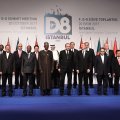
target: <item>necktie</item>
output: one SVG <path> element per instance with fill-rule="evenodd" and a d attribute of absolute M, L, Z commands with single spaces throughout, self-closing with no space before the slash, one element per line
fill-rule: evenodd
<path fill-rule="evenodd" d="M 38 61 L 38 53 L 36 51 L 36 58 Z"/>
<path fill-rule="evenodd" d="M 68 49 L 67 52 L 67 58 L 68 60 L 69 53 Z"/>
<path fill-rule="evenodd" d="M 85 51 L 83 49 L 83 58 L 85 58 Z"/>
<path fill-rule="evenodd" d="M 22 51 L 18 50 L 19 59 L 21 56 Z"/>
<path fill-rule="evenodd" d="M 10 53 L 6 53 L 6 56 L 8 60 L 9 54 Z"/>
<path fill-rule="evenodd" d="M 28 60 L 30 57 L 30 53 L 28 53 Z"/>

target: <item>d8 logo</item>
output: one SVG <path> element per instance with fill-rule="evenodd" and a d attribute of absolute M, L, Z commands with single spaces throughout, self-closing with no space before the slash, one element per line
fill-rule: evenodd
<path fill-rule="evenodd" d="M 61 16 L 55 15 L 46 15 L 44 19 L 45 19 L 45 34 L 70 34 L 68 35 L 72 34 L 72 17 L 67 15 L 62 16 L 61 14 Z"/>

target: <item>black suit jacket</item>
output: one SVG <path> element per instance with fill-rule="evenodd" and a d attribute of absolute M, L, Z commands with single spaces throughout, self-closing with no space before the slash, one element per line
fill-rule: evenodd
<path fill-rule="evenodd" d="M 21 56 L 22 57 L 19 57 L 18 50 L 14 52 L 14 56 L 15 64 L 15 71 L 20 70 L 21 70 L 21 68 L 22 58 L 25 53 L 26 52 L 22 51 Z"/>
<path fill-rule="evenodd" d="M 73 52 L 69 50 L 68 60 L 67 57 L 66 50 L 62 50 L 61 52 L 60 50 L 59 61 L 59 66 L 61 70 L 72 70 L 73 69 L 73 65 L 74 59 L 73 61 L 74 57 Z"/>
<path fill-rule="evenodd" d="M 107 75 L 108 75 L 109 72 L 110 74 L 110 61 L 108 56 L 106 55 L 104 55 L 104 63 L 103 65 L 101 57 L 99 54 L 97 57 L 96 55 L 95 64 L 95 73 L 97 73 L 99 75 L 104 75 L 102 74 Z"/>
<path fill-rule="evenodd" d="M 11 73 L 15 71 L 14 59 L 14 55 L 11 53 L 9 53 L 9 56 L 7 60 L 6 53 L 7 52 L 2 52 L 4 53 L 0 55 L 0 70 L 4 75 L 4 73 L 13 74 Z"/>
<path fill-rule="evenodd" d="M 38 62 L 40 55 L 39 57 L 40 52 L 38 52 L 38 58 L 37 60 L 36 55 L 34 51 L 33 53 L 35 54 L 35 58 L 36 62 L 35 61 L 36 65 L 36 72 L 39 73 L 39 62 Z"/>
<path fill-rule="evenodd" d="M 113 50 L 109 50 L 109 54 L 108 56 L 106 52 L 105 54 L 109 57 L 110 63 L 110 73 L 112 73 L 112 62 L 115 57 L 114 54 Z"/>
<path fill-rule="evenodd" d="M 93 49 L 91 48 L 90 47 L 88 52 L 90 56 L 92 61 L 90 62 L 92 62 L 92 66 L 94 66 L 95 62 L 95 54 Z"/>
<path fill-rule="evenodd" d="M 76 59 L 78 50 L 76 49 L 74 49 L 73 56 L 73 64 L 74 62 L 73 66 L 75 70 L 76 67 Z"/>
<path fill-rule="evenodd" d="M 36 62 L 36 57 L 34 53 L 30 53 L 30 57 L 28 60 L 28 55 L 29 54 L 25 53 L 22 58 L 21 72 L 24 73 L 33 73 L 37 71 L 35 71 L 36 69 L 36 64 L 35 66 Z"/>
<path fill-rule="evenodd" d="M 76 68 L 78 70 L 81 72 L 87 72 L 87 69 L 91 69 L 92 65 L 92 57 L 91 59 L 90 55 L 88 51 L 86 51 L 85 56 L 84 58 L 83 55 L 82 50 L 81 50 L 77 52 L 77 56 L 76 63 L 77 63 Z"/>
<path fill-rule="evenodd" d="M 120 66 L 118 62 L 117 57 L 115 57 L 112 62 L 112 73 L 115 73 L 116 76 L 120 76 Z"/>

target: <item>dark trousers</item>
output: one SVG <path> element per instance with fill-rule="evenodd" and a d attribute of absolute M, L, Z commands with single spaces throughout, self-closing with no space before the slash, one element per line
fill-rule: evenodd
<path fill-rule="evenodd" d="M 0 77 L 0 88 L 1 88 L 2 76 L 1 74 Z"/>
<path fill-rule="evenodd" d="M 97 75 L 98 88 L 97 86 L 98 95 L 99 93 L 100 95 L 102 91 L 102 87 L 103 87 L 103 93 L 107 93 L 108 79 L 108 75 L 103 75 L 105 74 L 101 75 Z M 102 84 L 103 84 L 104 85 L 102 85 Z"/>
<path fill-rule="evenodd" d="M 77 85 L 77 74 L 76 69 L 74 69 L 73 76 L 74 76 L 73 79 L 73 86 L 76 87 Z"/>
<path fill-rule="evenodd" d="M 109 78 L 108 79 L 109 87 L 111 87 L 112 89 L 113 85 L 113 77 Z M 112 74 L 112 73 L 111 72 L 111 74 Z"/>
<path fill-rule="evenodd" d="M 36 75 L 33 75 L 33 88 L 39 88 L 40 86 L 40 75 L 37 71 Z"/>
<path fill-rule="evenodd" d="M 67 73 L 68 82 L 67 80 L 68 84 L 67 87 L 69 92 L 70 90 L 71 92 L 72 80 L 72 70 L 61 70 L 60 75 L 60 92 L 64 92 L 64 88 L 65 76 Z"/>
<path fill-rule="evenodd" d="M 23 77 L 21 73 L 21 70 L 16 70 L 15 75 L 15 87 L 19 87 L 20 85 L 20 88 L 23 88 Z M 20 80 L 19 78 L 20 76 Z"/>
<path fill-rule="evenodd" d="M 88 89 L 88 74 L 85 72 L 81 72 L 78 74 L 79 80 L 79 85 L 78 86 L 79 92 L 82 92 L 82 83 L 84 80 L 85 92 L 86 92 L 90 91 Z"/>
<path fill-rule="evenodd" d="M 115 91 L 118 95 L 119 89 L 119 80 L 120 76 L 115 76 L 114 87 L 114 93 Z"/>
<path fill-rule="evenodd" d="M 89 82 L 89 86 L 93 86 L 93 68 L 92 70 L 91 68 L 90 73 L 88 73 Z"/>
<path fill-rule="evenodd" d="M 31 73 L 24 73 L 23 78 L 23 93 L 26 92 L 27 92 L 27 82 L 29 79 L 29 93 L 33 93 L 33 74 Z"/>
<path fill-rule="evenodd" d="M 52 75 L 52 87 L 54 88 L 58 88 L 60 83 L 60 74 L 57 67 L 56 68 L 57 62 L 58 61 L 54 61 L 54 69 Z"/>
<path fill-rule="evenodd" d="M 12 74 L 4 73 L 2 75 L 2 92 L 5 92 L 6 94 L 6 88 L 7 78 L 8 80 L 8 86 L 9 84 L 8 92 L 12 92 Z"/>

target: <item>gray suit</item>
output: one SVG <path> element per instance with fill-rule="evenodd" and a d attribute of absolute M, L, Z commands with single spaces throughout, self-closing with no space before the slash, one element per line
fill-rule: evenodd
<path fill-rule="evenodd" d="M 23 94 L 27 95 L 25 94 L 27 94 L 27 89 L 26 91 L 27 87 L 27 81 L 29 78 L 29 86 L 30 90 L 29 88 L 29 94 L 31 94 L 32 96 L 33 92 L 33 74 L 35 71 L 36 58 L 34 53 L 30 53 L 30 56 L 27 54 L 29 53 L 25 53 L 22 58 L 22 62 L 21 71 L 23 75 Z M 29 57 L 28 59 L 28 55 Z"/>

